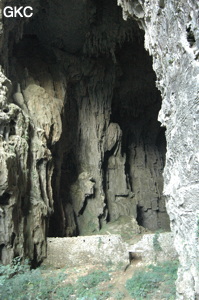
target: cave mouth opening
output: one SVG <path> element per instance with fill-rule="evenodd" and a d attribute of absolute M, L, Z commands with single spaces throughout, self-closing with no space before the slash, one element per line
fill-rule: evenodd
<path fill-rule="evenodd" d="M 51 237 L 62 236 L 94 235 L 99 233 L 118 232 L 117 226 L 132 226 L 132 219 L 136 220 L 138 225 L 153 232 L 160 229 L 165 231 L 170 230 L 169 221 L 165 206 L 165 200 L 163 194 L 163 171 L 165 162 L 166 148 L 165 130 L 157 120 L 161 104 L 161 96 L 155 85 L 155 75 L 152 69 L 152 61 L 144 48 L 143 35 L 134 41 L 126 41 L 117 48 L 112 59 L 108 61 L 106 57 L 100 57 L 89 61 L 93 68 L 94 75 L 90 74 L 70 83 L 67 96 L 68 101 L 65 106 L 65 114 L 63 118 L 65 123 L 61 140 L 56 151 L 61 158 L 54 173 L 54 185 L 59 201 L 55 201 L 56 209 L 51 221 L 49 234 Z M 103 80 L 101 76 L 101 68 L 103 68 Z M 80 93 L 83 86 L 83 95 Z M 59 215 L 63 216 L 61 221 Z"/>
<path fill-rule="evenodd" d="M 117 6 L 116 0 L 110 1 L 89 1 L 89 7 L 87 1 L 76 0 L 75 9 L 73 6 L 74 2 L 59 0 L 57 6 L 53 1 L 49 1 L 50 5 L 41 10 L 25 27 L 24 36 L 18 45 L 18 50 L 15 55 L 23 69 L 28 71 L 48 93 L 48 86 L 56 87 L 60 82 L 67 82 L 63 88 L 62 133 L 59 141 L 53 144 L 48 140 L 48 147 L 52 153 L 54 168 L 51 182 L 54 202 L 54 211 L 49 220 L 48 237 L 59 237 L 96 234 L 102 231 L 110 231 L 109 225 L 116 224 L 120 221 L 130 222 L 133 218 L 138 224 L 152 231 L 160 229 L 169 230 L 169 221 L 165 206 L 165 201 L 162 194 L 163 188 L 163 170 L 165 162 L 166 146 L 165 131 L 157 120 L 161 104 L 161 96 L 155 85 L 155 74 L 152 68 L 152 60 L 144 48 L 144 35 L 134 20 L 123 21 L 121 8 Z M 72 11 L 68 18 L 62 17 L 65 11 Z M 17 75 L 14 82 L 25 81 Z M 18 73 L 21 77 L 25 76 L 20 67 Z"/>

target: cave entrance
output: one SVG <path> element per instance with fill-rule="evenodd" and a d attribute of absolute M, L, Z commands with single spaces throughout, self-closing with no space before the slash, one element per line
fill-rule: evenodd
<path fill-rule="evenodd" d="M 169 230 L 169 220 L 165 206 L 165 200 L 162 194 L 163 188 L 163 171 L 165 162 L 166 146 L 165 131 L 157 120 L 161 104 L 161 96 L 155 85 L 155 74 L 152 68 L 152 60 L 144 48 L 144 36 L 135 22 L 124 26 L 133 26 L 133 33 L 120 44 L 116 43 L 114 53 L 109 50 L 109 57 L 102 53 L 95 57 L 96 53 L 89 57 L 86 62 L 79 57 L 76 64 L 82 68 L 81 74 L 77 71 L 75 79 L 71 80 L 68 86 L 67 97 L 63 119 L 63 135 L 57 146 L 55 153 L 59 153 L 59 159 L 55 168 L 54 176 L 55 206 L 55 213 L 51 219 L 50 228 L 50 236 L 75 236 L 110 232 L 111 228 L 125 225 L 129 223 L 129 228 L 135 224 L 132 220 L 136 220 L 139 225 L 152 231 L 161 230 Z M 120 9 L 116 9 L 121 13 Z"/>
<path fill-rule="evenodd" d="M 128 198 L 131 194 L 134 209 L 133 213 L 139 225 L 153 231 L 160 229 L 169 229 L 169 220 L 166 211 L 164 198 L 162 194 L 163 188 L 163 177 L 162 175 L 165 163 L 166 147 L 165 129 L 161 127 L 158 121 L 158 115 L 161 105 L 161 96 L 155 85 L 155 74 L 152 68 L 152 61 L 148 54 L 144 48 L 142 42 L 129 42 L 124 44 L 118 53 L 118 61 L 121 67 L 121 76 L 117 78 L 117 82 L 114 91 L 112 102 L 111 121 L 119 124 L 122 131 L 121 153 L 125 158 L 125 171 L 127 187 L 132 194 L 128 193 Z"/>
<path fill-rule="evenodd" d="M 23 70 L 19 69 L 16 75 L 16 83 L 22 81 L 21 87 L 27 83 L 27 78 L 45 90 L 45 98 L 50 93 L 58 103 L 63 99 L 63 108 L 61 112 L 62 122 L 62 133 L 59 141 L 54 142 L 49 138 L 47 142 L 47 148 L 52 153 L 54 169 L 51 182 L 54 205 L 54 211 L 49 220 L 48 237 L 58 237 L 96 234 L 100 231 L 110 231 L 109 224 L 125 224 L 135 219 L 139 225 L 153 231 L 160 229 L 169 229 L 169 221 L 165 206 L 165 201 L 162 194 L 163 188 L 163 170 L 165 162 L 166 146 L 165 131 L 157 120 L 161 104 L 161 96 L 155 85 L 155 74 L 152 69 L 152 60 L 144 48 L 144 34 L 133 20 L 123 21 L 122 12 L 116 0 L 104 1 L 60 0 L 56 2 L 49 1 L 25 27 L 23 40 L 19 43 L 15 56 Z M 56 129 L 56 118 L 48 133 Z M 47 193 L 40 196 L 46 197 L 52 192 L 48 187 Z M 18 74 L 24 74 L 21 79 Z"/>

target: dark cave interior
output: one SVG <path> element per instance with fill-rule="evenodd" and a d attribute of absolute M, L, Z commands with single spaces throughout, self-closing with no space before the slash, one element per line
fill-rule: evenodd
<path fill-rule="evenodd" d="M 53 145 L 49 139 L 48 145 L 53 157 L 54 168 L 52 182 L 54 205 L 54 211 L 50 218 L 48 236 L 57 237 L 95 234 L 107 223 L 116 221 L 123 216 L 136 219 L 138 224 L 153 231 L 160 229 L 169 230 L 169 220 L 166 211 L 163 190 L 163 170 L 165 162 L 166 146 L 165 131 L 157 120 L 161 104 L 161 96 L 155 85 L 155 74 L 152 68 L 152 60 L 144 48 L 144 38 L 143 33 L 134 21 L 123 21 L 121 9 L 116 5 L 116 1 L 76 1 L 76 5 L 70 1 L 59 0 L 55 3 L 51 0 L 29 23 L 25 24 L 24 34 L 21 40 L 13 46 L 13 57 L 10 63 L 11 67 L 10 76 L 14 87 L 19 81 L 23 89 L 26 85 L 25 72 L 26 68 L 38 85 L 46 88 L 50 82 L 63 81 L 62 76 L 67 83 L 62 114 L 62 134 L 60 140 Z M 64 11 L 71 11 L 70 15 L 66 18 Z"/>

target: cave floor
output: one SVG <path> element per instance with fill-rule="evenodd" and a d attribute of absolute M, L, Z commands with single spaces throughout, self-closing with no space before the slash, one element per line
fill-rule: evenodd
<path fill-rule="evenodd" d="M 125 272 L 123 267 L 117 266 L 116 269 L 113 265 L 112 267 L 100 265 L 96 267 L 95 265 L 80 266 L 77 268 L 70 268 L 66 270 L 68 277 L 65 283 L 68 284 L 74 284 L 74 282 L 76 282 L 78 278 L 84 276 L 97 270 L 102 270 L 106 271 L 108 270 L 111 277 L 111 281 L 101 282 L 98 286 L 98 288 L 103 291 L 108 292 L 112 295 L 114 295 L 106 299 L 111 300 L 116 300 L 117 295 L 121 294 L 122 298 L 120 299 L 128 300 L 132 299 L 129 295 L 125 287 L 125 284 L 127 280 L 131 278 L 136 269 L 143 267 L 143 263 L 141 261 L 137 262 L 137 260 L 135 264 L 135 262 L 128 266 L 128 267 Z"/>
<path fill-rule="evenodd" d="M 131 279 L 134 274 L 138 271 L 142 271 L 146 272 L 148 264 L 147 264 L 140 259 L 135 259 L 126 267 L 118 265 L 88 265 L 84 266 L 72 267 L 64 269 L 64 273 L 67 274 L 67 278 L 61 283 L 66 286 L 69 285 L 73 285 L 77 283 L 78 279 L 100 270 L 100 271 L 104 271 L 109 273 L 110 277 L 109 281 L 102 282 L 97 285 L 96 288 L 103 293 L 109 293 L 110 297 L 103 296 L 99 296 L 92 295 L 92 297 L 84 298 L 77 298 L 80 299 L 91 299 L 124 300 L 133 300 L 149 299 L 158 300 L 175 299 L 175 295 L 170 295 L 169 299 L 167 293 L 169 293 L 167 284 L 164 282 L 161 283 L 158 288 L 154 288 L 154 290 L 145 297 L 138 297 L 132 298 L 129 294 L 125 286 L 128 279 Z M 60 269 L 46 269 L 43 271 L 44 276 L 50 276 L 58 274 L 60 271 Z M 66 299 L 77 299 L 75 294 Z"/>

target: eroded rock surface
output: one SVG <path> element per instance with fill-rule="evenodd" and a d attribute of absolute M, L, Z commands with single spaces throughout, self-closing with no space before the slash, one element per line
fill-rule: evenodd
<path fill-rule="evenodd" d="M 151 230 L 160 228 L 169 229 L 169 222 L 162 195 L 163 183 L 162 172 L 164 167 L 166 144 L 164 133 L 157 118 L 161 103 L 161 97 L 155 86 L 155 76 L 151 67 L 151 60 L 143 47 L 143 34 L 132 19 L 127 22 L 122 19 L 122 11 L 114 0 L 109 2 L 83 2 L 71 6 L 71 1 L 49 1 L 45 6 L 38 1 L 34 2 L 34 17 L 29 20 L 5 19 L 5 28 L 2 37 L 3 44 L 2 48 L 4 72 L 9 80 L 2 73 L 1 124 L 1 150 L 2 159 L 1 212 L 2 231 L 1 240 L 1 259 L 5 264 L 15 255 L 27 255 L 34 261 L 41 261 L 46 254 L 46 236 L 70 236 L 96 233 L 109 222 L 113 222 L 122 217 L 134 218 L 141 225 Z M 63 12 L 67 16 L 69 9 L 71 13 L 70 18 L 63 18 Z"/>
<path fill-rule="evenodd" d="M 167 146 L 166 163 L 164 171 L 164 193 L 166 197 L 166 206 L 171 222 L 171 226 L 174 236 L 174 241 L 176 249 L 179 255 L 181 265 L 178 272 L 177 291 L 177 299 L 199 299 L 199 274 L 198 263 L 199 259 L 198 236 L 198 199 L 199 187 L 198 178 L 199 174 L 198 159 L 198 132 L 199 124 L 198 120 L 199 102 L 199 91 L 198 87 L 199 69 L 199 64 L 198 60 L 199 54 L 199 22 L 198 17 L 199 7 L 197 1 L 134 1 L 134 3 L 124 0 L 119 1 L 117 3 L 123 7 L 123 14 L 124 18 L 132 17 L 137 19 L 139 24 L 145 31 L 145 46 L 153 57 L 153 67 L 157 76 L 157 86 L 161 92 L 163 100 L 159 118 L 163 126 L 167 128 L 166 132 Z"/>
<path fill-rule="evenodd" d="M 197 142 L 198 120 L 198 49 L 199 45 L 198 20 L 198 4 L 194 1 L 181 2 L 173 0 L 157 1 L 129 1 L 125 0 L 97 1 L 48 0 L 44 2 L 35 0 L 30 2 L 34 7 L 34 17 L 27 20 L 14 18 L 1 20 L 0 34 L 1 58 L 0 87 L 0 162 L 1 166 L 0 181 L 0 260 L 7 264 L 15 255 L 28 256 L 35 263 L 40 262 L 46 255 L 46 235 L 61 237 L 96 233 L 105 227 L 108 222 L 113 222 L 121 218 L 134 218 L 135 229 L 140 225 L 151 230 L 169 229 L 169 220 L 165 206 L 165 196 L 175 243 L 180 259 L 180 265 L 177 289 L 179 299 L 196 299 L 199 293 L 198 272 L 198 171 L 198 147 Z M 153 58 L 153 62 L 144 49 L 144 45 Z M 163 191 L 163 168 L 164 170 L 164 196 Z M 0 1 L 1 7 L 5 5 L 5 1 Z M 21 1 L 15 3 L 20 5 Z"/>

